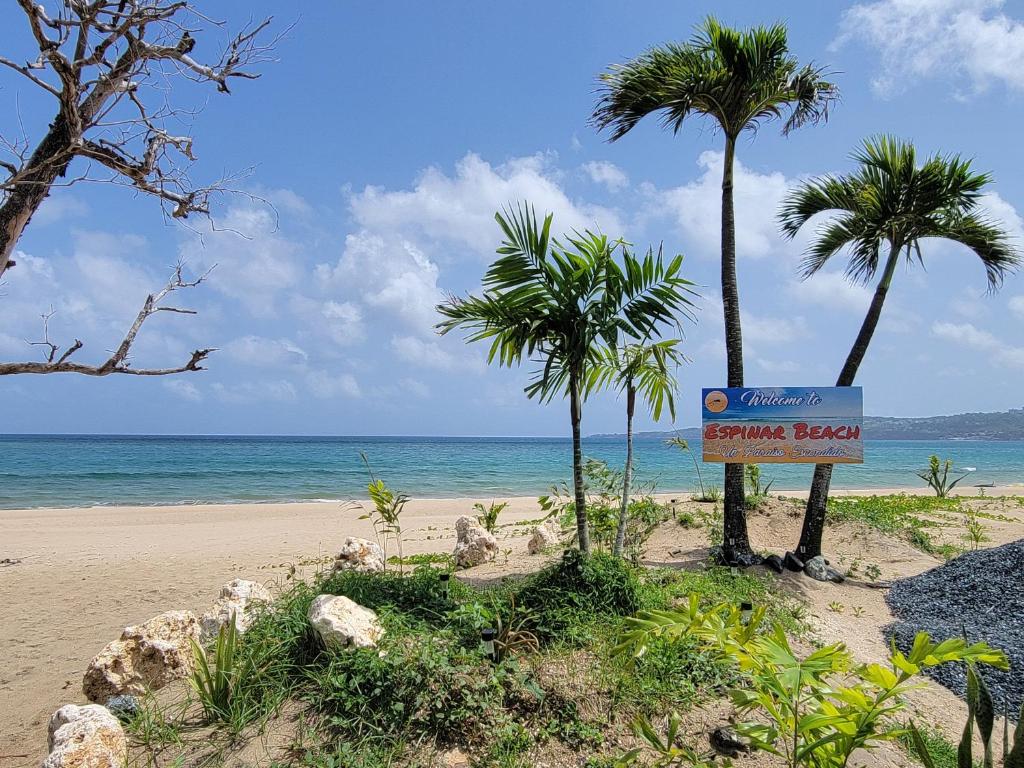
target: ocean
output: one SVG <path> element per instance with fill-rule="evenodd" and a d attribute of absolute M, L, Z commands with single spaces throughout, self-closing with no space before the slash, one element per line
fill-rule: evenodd
<path fill-rule="evenodd" d="M 367 472 L 359 453 L 366 453 L 374 472 L 394 488 L 415 497 L 501 497 L 547 493 L 553 485 L 571 480 L 571 446 L 569 438 L 141 436 L 17 436 L 0 436 L 0 509 L 47 507 L 337 500 L 366 497 Z M 924 467 L 931 453 L 954 459 L 958 467 L 976 468 L 963 485 L 1024 483 L 1024 442 L 980 441 L 867 441 L 864 465 L 837 465 L 832 486 L 839 488 L 925 487 L 913 471 Z M 692 458 L 658 439 L 646 438 L 635 441 L 635 461 L 640 482 L 655 483 L 659 492 L 688 492 L 698 485 Z M 808 487 L 813 465 L 763 465 L 762 476 L 781 491 Z M 620 467 L 626 455 L 622 438 L 597 437 L 584 440 L 584 454 Z M 705 484 L 722 484 L 722 465 L 701 464 Z M 691 442 L 699 456 L 700 441 Z"/>

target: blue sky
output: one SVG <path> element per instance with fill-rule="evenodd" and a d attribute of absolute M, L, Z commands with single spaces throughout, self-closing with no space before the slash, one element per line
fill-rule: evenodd
<path fill-rule="evenodd" d="M 154 202 L 105 185 L 79 185 L 54 192 L 19 244 L 19 263 L 0 288 L 0 357 L 10 360 L 39 354 L 24 341 L 40 337 L 40 315 L 52 305 L 51 337 L 86 342 L 79 359 L 100 360 L 116 343 L 148 292 L 160 286 L 178 257 L 199 272 L 217 263 L 208 282 L 179 299 L 200 314 L 155 316 L 144 326 L 134 364 L 178 364 L 197 346 L 217 346 L 206 372 L 170 378 L 6 377 L 0 381 L 0 432 L 563 435 L 569 431 L 565 403 L 539 406 L 521 394 L 528 370 L 488 369 L 482 349 L 433 334 L 433 306 L 445 292 L 475 290 L 499 240 L 493 210 L 511 200 L 526 199 L 555 213 L 555 230 L 589 226 L 642 245 L 661 242 L 686 256 L 684 270 L 704 295 L 698 324 L 686 327 L 678 423 L 699 423 L 701 389 L 724 381 L 717 264 L 721 136 L 697 120 L 673 138 L 650 119 L 614 145 L 588 127 L 597 73 L 655 43 L 685 38 L 710 10 L 732 25 L 787 21 L 795 54 L 832 69 L 844 96 L 828 124 L 781 137 L 773 124 L 740 142 L 737 171 L 737 238 L 748 386 L 831 385 L 865 310 L 869 292 L 841 279 L 841 262 L 804 284 L 795 275 L 803 242 L 784 243 L 773 220 L 779 200 L 800 177 L 849 169 L 848 153 L 866 136 L 886 131 L 915 141 L 921 151 L 961 152 L 996 177 L 985 206 L 1019 237 L 1024 229 L 1024 145 L 1017 139 L 1024 112 L 1024 8 L 997 0 L 867 0 L 861 3 L 779 2 L 770 4 L 657 2 L 521 3 L 514 8 L 487 3 L 324 3 L 218 2 L 215 11 L 233 26 L 270 13 L 279 27 L 296 23 L 259 81 L 239 83 L 228 97 L 187 88 L 181 101 L 205 106 L 194 125 L 197 181 L 253 167 L 239 188 L 272 202 L 276 211 L 242 194 L 224 200 L 215 213 L 220 232 L 194 222 L 199 232 L 164 222 Z M 947 243 L 926 243 L 927 270 L 901 270 L 859 379 L 869 415 L 922 415 L 1019 407 L 1024 358 L 1024 279 L 1015 275 L 996 296 L 986 296 L 983 270 L 976 258 Z M 0 131 L 11 131 L 17 108 L 30 135 L 52 117 L 51 106 L 7 70 L 0 72 Z M 585 432 L 620 431 L 623 404 L 607 394 L 587 403 Z M 30 39 L 17 10 L 10 3 L 0 13 L 4 50 L 27 55 Z"/>

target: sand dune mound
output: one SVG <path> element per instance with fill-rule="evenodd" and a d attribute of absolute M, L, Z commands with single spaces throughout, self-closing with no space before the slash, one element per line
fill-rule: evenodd
<path fill-rule="evenodd" d="M 971 642 L 983 640 L 1004 651 L 1010 659 L 1011 668 L 1007 673 L 987 667 L 982 672 L 999 710 L 1008 698 L 1011 712 L 1019 711 L 1024 697 L 1024 538 L 998 547 L 966 553 L 943 565 L 912 577 L 895 582 L 886 599 L 898 621 L 887 630 L 901 648 L 908 649 L 917 631 L 925 630 L 938 639 L 965 634 Z M 962 665 L 947 664 L 930 670 L 931 677 L 962 696 L 966 685 L 966 675 Z"/>

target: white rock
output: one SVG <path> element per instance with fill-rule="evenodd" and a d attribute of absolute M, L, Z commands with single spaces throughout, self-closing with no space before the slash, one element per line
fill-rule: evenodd
<path fill-rule="evenodd" d="M 126 627 L 119 639 L 108 644 L 90 663 L 83 680 L 83 693 L 91 702 L 106 702 L 109 697 L 123 694 L 140 695 L 149 690 L 156 690 L 176 679 L 188 676 L 193 671 L 194 659 L 190 640 L 201 641 L 201 629 L 195 614 L 188 611 L 171 611 L 159 615 L 140 625 Z"/>
<path fill-rule="evenodd" d="M 344 596 L 324 594 L 317 597 L 312 603 L 308 612 L 308 618 L 313 628 L 327 647 L 337 648 L 354 647 L 375 647 L 385 632 L 375 612 L 358 604 Z"/>
<path fill-rule="evenodd" d="M 233 613 L 237 631 L 244 634 L 251 622 L 254 609 L 258 604 L 265 604 L 273 601 L 270 592 L 259 582 L 240 579 L 235 579 L 221 587 L 219 598 L 209 610 L 200 619 L 202 635 L 204 642 L 216 637 L 221 627 L 227 625 Z"/>
<path fill-rule="evenodd" d="M 561 530 L 557 522 L 549 518 L 535 528 L 529 541 L 527 547 L 529 554 L 540 554 L 556 546 L 560 543 L 560 538 Z"/>
<path fill-rule="evenodd" d="M 456 522 L 457 539 L 454 551 L 455 562 L 458 567 L 466 568 L 475 566 L 495 560 L 498 550 L 498 543 L 494 536 L 485 529 L 473 516 L 462 516 Z"/>
<path fill-rule="evenodd" d="M 42 768 L 120 768 L 125 765 L 127 754 L 127 741 L 120 723 L 106 708 L 96 704 L 81 706 L 70 704 L 57 710 L 49 721 L 49 755 L 42 764 Z"/>
<path fill-rule="evenodd" d="M 385 570 L 385 562 L 383 549 L 376 542 L 352 536 L 346 538 L 334 561 L 334 571 L 351 570 L 358 572 L 380 572 Z"/>

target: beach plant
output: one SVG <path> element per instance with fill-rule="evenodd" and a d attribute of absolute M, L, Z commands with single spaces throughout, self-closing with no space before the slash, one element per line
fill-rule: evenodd
<path fill-rule="evenodd" d="M 956 485 L 968 476 L 971 472 L 964 472 L 957 477 L 950 479 L 950 473 L 954 472 L 952 459 L 941 460 L 938 456 L 934 454 L 929 457 L 929 466 L 914 473 L 928 484 L 939 498 L 946 498 Z"/>
<path fill-rule="evenodd" d="M 966 697 L 968 715 L 956 753 L 957 768 L 971 768 L 975 765 L 973 753 L 975 733 L 975 724 L 983 749 L 982 768 L 995 768 L 994 756 L 993 735 L 995 720 L 995 708 L 992 697 L 975 663 L 967 663 L 967 676 Z M 1024 768 L 1024 705 L 1022 705 L 1011 741 L 1009 729 L 1009 712 L 1004 712 L 1002 768 Z M 929 746 L 930 739 L 911 721 L 908 726 L 910 745 L 926 768 L 938 768 L 933 751 Z"/>
<path fill-rule="evenodd" d="M 682 452 L 687 453 L 691 456 L 697 477 L 700 490 L 699 496 L 697 500 L 702 502 L 717 501 L 720 497 L 720 491 L 717 487 L 711 486 L 705 487 L 699 464 L 696 455 L 691 448 L 688 441 L 677 434 L 665 441 L 666 445 L 678 448 Z"/>
<path fill-rule="evenodd" d="M 964 514 L 964 538 L 970 545 L 972 550 L 975 551 L 985 542 L 989 540 L 985 527 L 976 511 L 972 508 L 968 507 Z"/>
<path fill-rule="evenodd" d="M 388 541 L 394 540 L 397 548 L 399 572 L 404 574 L 404 563 L 401 520 L 401 515 L 410 498 L 403 493 L 397 492 L 387 487 L 383 480 L 376 477 L 365 453 L 359 452 L 370 476 L 370 481 L 366 487 L 373 508 L 358 518 L 371 521 L 375 534 L 384 554 L 385 569 L 388 561 Z"/>
<path fill-rule="evenodd" d="M 721 261 L 721 290 L 724 319 L 728 386 L 743 386 L 743 351 L 736 260 L 733 174 L 737 142 L 744 132 L 755 134 L 762 123 L 783 118 L 783 135 L 805 124 L 824 120 L 839 93 L 822 69 L 800 63 L 789 51 L 787 29 L 783 24 L 739 30 L 727 27 L 711 16 L 700 25 L 689 42 L 657 45 L 629 62 L 613 66 L 600 76 L 599 98 L 591 119 L 598 130 L 609 129 L 612 142 L 624 137 L 647 115 L 658 115 L 666 128 L 677 134 L 690 118 L 705 117 L 723 134 L 725 144 L 722 158 Z M 742 464 L 725 464 L 724 560 L 738 564 L 757 562 L 747 535 Z"/>
<path fill-rule="evenodd" d="M 771 487 L 774 481 L 770 480 L 766 484 L 762 482 L 760 466 L 756 464 L 745 464 L 744 470 L 747 487 L 749 491 L 749 495 L 756 501 L 763 499 L 768 496 Z"/>
<path fill-rule="evenodd" d="M 472 505 L 478 511 L 477 520 L 488 532 L 493 534 L 497 529 L 497 523 L 500 513 L 509 506 L 509 502 L 505 502 L 497 503 L 493 501 L 486 507 L 480 502 L 477 502 Z"/>
<path fill-rule="evenodd" d="M 702 611 L 698 595 L 692 595 L 685 610 L 645 611 L 628 621 L 618 652 L 641 657 L 653 641 L 666 639 L 675 642 L 696 638 L 706 650 L 735 664 L 743 674 L 739 685 L 728 694 L 740 717 L 754 712 L 754 718 L 736 723 L 734 729 L 754 747 L 782 757 L 789 768 L 845 768 L 853 751 L 897 738 L 904 730 L 895 717 L 904 707 L 900 696 L 917 685 L 916 677 L 927 668 L 951 662 L 984 663 L 1007 669 L 1007 656 L 983 643 L 969 644 L 959 637 L 936 643 L 924 632 L 918 634 L 907 654 L 892 646 L 888 664 L 857 664 L 843 643 L 824 646 L 802 657 L 794 652 L 782 628 L 778 625 L 762 631 L 765 608 L 759 605 L 747 619 L 737 604 L 723 603 Z"/>
<path fill-rule="evenodd" d="M 583 472 L 582 433 L 582 405 L 588 393 L 586 384 L 600 349 L 653 337 L 662 325 L 679 326 L 679 316 L 692 316 L 693 284 L 681 276 L 682 255 L 666 261 L 662 250 L 649 249 L 644 256 L 635 255 L 628 243 L 589 231 L 568 233 L 560 239 L 551 236 L 552 215 L 546 215 L 541 223 L 528 203 L 495 214 L 504 239 L 497 252 L 499 256 L 483 277 L 483 295 L 451 296 L 436 308 L 444 319 L 436 327 L 442 335 L 461 327 L 468 331 L 467 342 L 490 341 L 488 360 L 507 367 L 518 366 L 526 359 L 539 364 L 525 390 L 527 397 L 549 403 L 557 394 L 568 397 L 572 437 L 573 483 L 578 545 L 583 553 L 590 550 Z"/>
<path fill-rule="evenodd" d="M 673 371 L 683 359 L 676 349 L 679 339 L 625 345 L 621 348 L 609 347 L 599 351 L 596 364 L 592 366 L 587 383 L 588 389 L 598 390 L 613 387 L 626 396 L 626 456 L 623 473 L 620 507 L 612 553 L 615 557 L 623 554 L 630 503 L 630 490 L 633 468 L 633 422 L 637 394 L 647 403 L 654 422 L 660 420 L 663 410 L 667 407 L 671 420 L 675 418 L 674 392 L 678 386 Z"/>
<path fill-rule="evenodd" d="M 992 176 L 974 171 L 970 161 L 957 155 L 936 154 L 919 163 L 914 144 L 888 136 L 867 139 L 852 157 L 858 168 L 849 174 L 824 176 L 801 183 L 784 199 L 779 216 L 784 235 L 793 239 L 806 223 L 820 214 L 832 214 L 832 218 L 819 227 L 802 263 L 804 279 L 817 275 L 841 250 L 849 253 L 845 276 L 855 283 L 866 284 L 879 276 L 869 308 L 835 384 L 841 387 L 852 386 L 876 330 L 898 264 L 924 264 L 921 240 L 940 238 L 959 243 L 981 260 L 991 292 L 1000 287 L 1005 275 L 1020 263 L 1020 254 L 1013 245 L 1005 226 L 992 221 L 978 208 Z M 833 464 L 816 464 L 798 548 L 808 558 L 819 555 Z"/>

